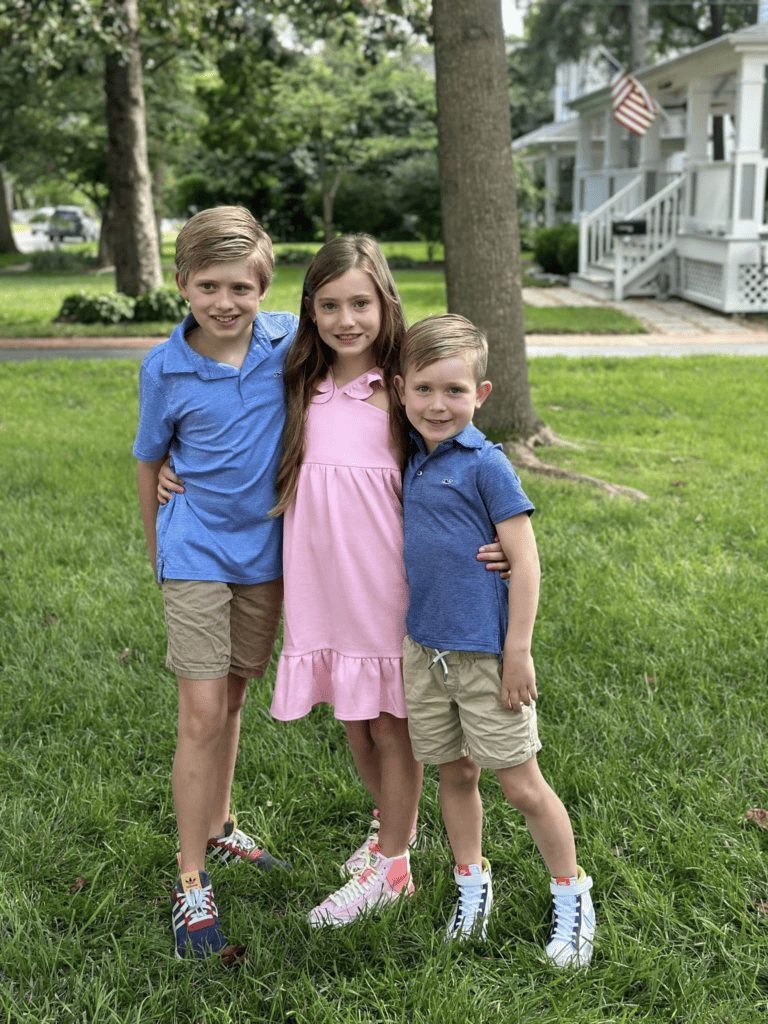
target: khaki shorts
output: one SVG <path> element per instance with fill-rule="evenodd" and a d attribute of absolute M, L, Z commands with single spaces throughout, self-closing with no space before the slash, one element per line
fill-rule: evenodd
<path fill-rule="evenodd" d="M 168 645 L 166 667 L 178 676 L 196 680 L 218 679 L 231 672 L 244 678 L 261 678 L 265 673 L 271 657 L 281 614 L 283 587 L 282 579 L 254 585 L 245 585 L 204 581 L 166 579 L 162 582 Z"/>
<path fill-rule="evenodd" d="M 440 661 L 429 667 L 437 652 L 416 643 L 406 635 L 403 647 L 403 671 L 410 737 L 415 758 L 429 764 L 441 764 L 451 762 L 469 754 L 478 766 L 496 770 L 516 766 L 529 760 L 541 747 L 538 735 L 535 703 L 518 713 L 505 708 L 501 701 L 501 665 L 497 656 L 475 652 L 453 651 L 444 653 L 447 677 Z"/>

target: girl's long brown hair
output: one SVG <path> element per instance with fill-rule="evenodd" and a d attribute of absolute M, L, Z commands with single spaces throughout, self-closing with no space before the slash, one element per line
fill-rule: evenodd
<path fill-rule="evenodd" d="M 310 315 L 317 290 L 352 269 L 368 272 L 374 282 L 381 304 L 381 328 L 373 347 L 374 362 L 382 371 L 390 402 L 390 421 L 393 425 L 392 413 L 400 404 L 394 388 L 394 377 L 399 371 L 399 352 L 406 330 L 403 310 L 391 273 L 380 247 L 372 236 L 365 234 L 341 236 L 327 243 L 315 256 L 307 271 L 303 285 L 299 326 L 285 363 L 284 380 L 287 404 L 286 422 L 283 435 L 283 453 L 276 477 L 277 503 L 270 515 L 282 515 L 295 501 L 299 475 L 305 452 L 305 425 L 308 408 L 320 382 L 329 374 L 334 357 L 333 350 L 322 341 Z M 402 468 L 403 457 L 400 440 L 402 433 L 390 428 L 397 464 Z"/>

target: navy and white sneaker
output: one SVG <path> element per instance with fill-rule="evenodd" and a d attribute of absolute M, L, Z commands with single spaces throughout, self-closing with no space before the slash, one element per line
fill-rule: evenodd
<path fill-rule="evenodd" d="M 454 879 L 459 889 L 459 896 L 446 931 L 446 941 L 456 940 L 463 941 L 470 938 L 485 939 L 488 921 L 493 901 L 491 870 L 489 862 L 483 857 L 481 865 L 474 864 L 457 866 L 454 870 Z"/>
<path fill-rule="evenodd" d="M 292 870 L 292 866 L 289 862 L 280 860 L 265 850 L 257 846 L 256 841 L 237 827 L 237 822 L 233 815 L 226 823 L 222 835 L 213 837 L 207 841 L 206 857 L 222 866 L 229 866 L 240 863 L 248 864 L 264 871 L 276 869 Z"/>
<path fill-rule="evenodd" d="M 227 944 L 219 923 L 212 887 L 205 871 L 192 871 L 179 874 L 170 897 L 177 958 L 206 959 L 224 950 Z"/>
<path fill-rule="evenodd" d="M 592 878 L 586 875 L 583 869 L 579 868 L 576 878 L 551 878 L 550 890 L 554 898 L 554 920 L 546 945 L 546 955 L 557 967 L 586 966 L 592 961 L 596 924 L 594 908 L 590 893 L 593 883 Z"/>

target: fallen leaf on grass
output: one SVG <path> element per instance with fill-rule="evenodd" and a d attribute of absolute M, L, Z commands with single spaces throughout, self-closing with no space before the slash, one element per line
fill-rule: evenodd
<path fill-rule="evenodd" d="M 84 888 L 87 883 L 84 878 L 78 877 L 75 882 L 73 886 L 69 888 L 70 893 L 75 893 L 79 891 Z"/>
<path fill-rule="evenodd" d="M 611 847 L 611 854 L 616 857 L 622 857 L 624 854 L 624 849 L 620 847 Z"/>
<path fill-rule="evenodd" d="M 239 966 L 245 963 L 245 953 L 246 947 L 241 945 L 227 945 L 219 952 L 224 966 L 229 967 Z"/>
<path fill-rule="evenodd" d="M 685 481 L 678 481 L 680 480 L 671 482 L 670 486 L 673 487 L 678 487 L 685 486 Z"/>
<path fill-rule="evenodd" d="M 59 621 L 58 618 L 55 614 L 49 614 L 41 623 L 41 627 L 46 627 L 50 626 L 57 625 Z"/>
<path fill-rule="evenodd" d="M 120 662 L 124 664 L 130 656 L 131 652 L 129 648 L 124 648 L 120 654 L 119 657 Z"/>
<path fill-rule="evenodd" d="M 754 905 L 758 913 L 768 914 L 768 903 L 755 903 Z"/>
<path fill-rule="evenodd" d="M 754 820 L 760 827 L 764 829 L 768 827 L 768 812 L 764 809 L 753 808 L 748 810 L 746 813 L 746 820 Z"/>

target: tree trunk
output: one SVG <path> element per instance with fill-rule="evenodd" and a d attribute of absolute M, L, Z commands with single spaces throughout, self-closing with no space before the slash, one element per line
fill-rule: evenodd
<path fill-rule="evenodd" d="M 478 427 L 513 433 L 525 441 L 543 428 L 531 404 L 525 346 L 519 242 L 506 64 L 500 0 L 433 0 L 441 202 L 449 311 L 465 316 L 486 334 L 489 344 L 488 377 L 494 385 L 494 393 L 476 414 Z"/>
<path fill-rule="evenodd" d="M 105 207 L 102 213 L 100 232 L 99 238 L 97 263 L 98 267 L 103 269 L 114 265 L 114 256 L 112 246 L 112 223 L 113 219 L 112 200 L 111 196 L 109 196 Z"/>
<path fill-rule="evenodd" d="M 105 87 L 107 107 L 108 147 L 108 171 L 112 206 L 111 243 L 115 261 L 117 290 L 135 297 L 163 284 L 152 203 L 151 184 L 147 154 L 145 106 L 138 27 L 138 0 L 121 0 L 118 4 L 126 24 L 125 53 L 108 53 L 105 62 Z"/>
<path fill-rule="evenodd" d="M 6 186 L 2 171 L 2 167 L 0 167 L 0 253 L 9 254 L 14 254 L 20 252 L 15 242 L 12 229 L 10 213 L 7 198 Z"/>

